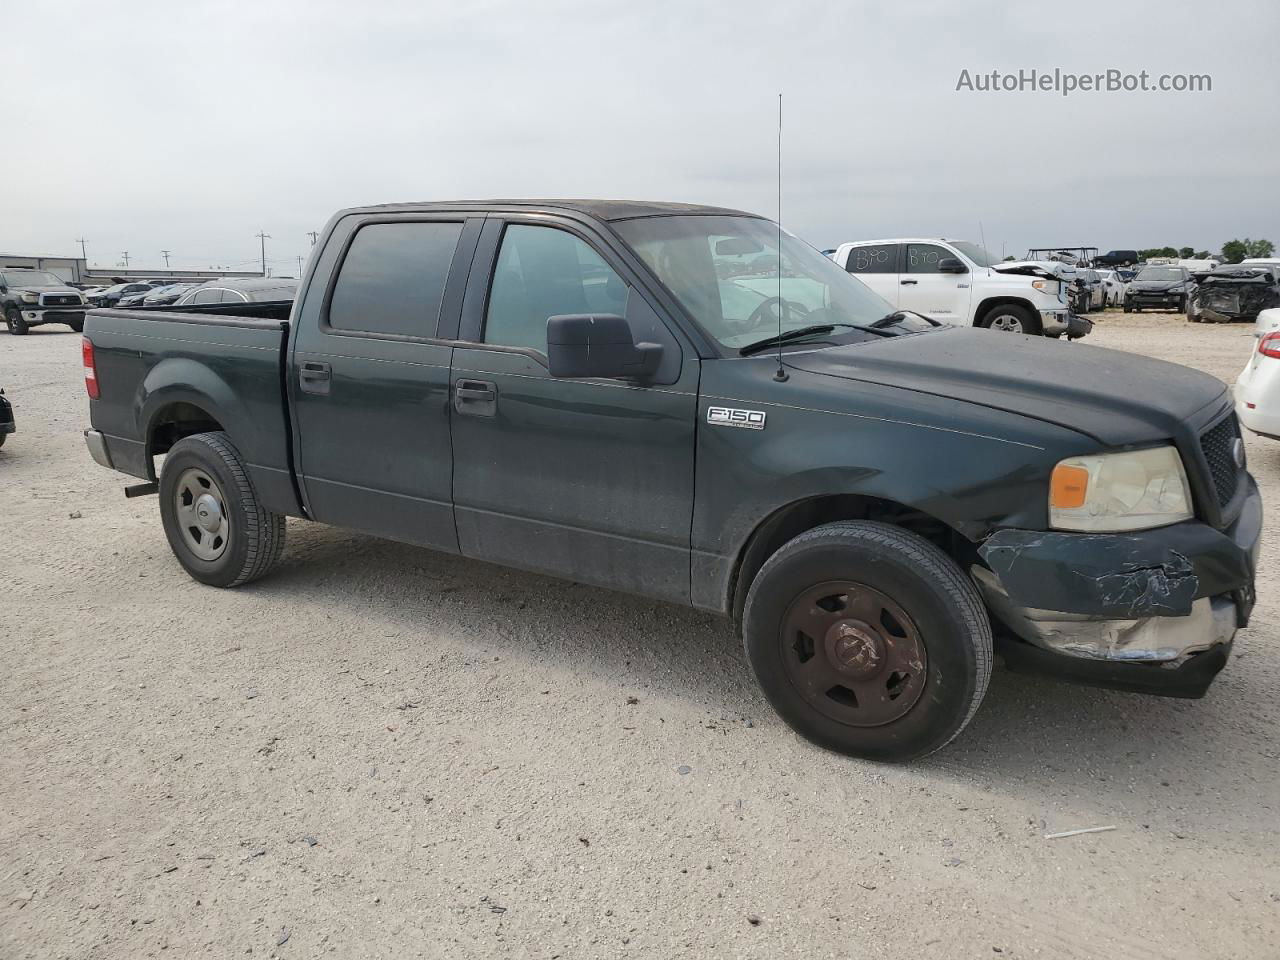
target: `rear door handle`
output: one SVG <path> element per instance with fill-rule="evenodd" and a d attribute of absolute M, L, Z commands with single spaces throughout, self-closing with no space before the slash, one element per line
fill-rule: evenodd
<path fill-rule="evenodd" d="M 914 285 L 918 284 L 918 280 L 901 280 L 900 283 L 902 285 Z"/>
<path fill-rule="evenodd" d="M 330 394 L 331 378 L 331 364 L 324 362 L 306 361 L 301 364 L 299 372 L 299 380 L 300 388 L 303 392 L 318 395 L 326 395 Z"/>
<path fill-rule="evenodd" d="M 496 414 L 497 387 L 493 382 L 467 379 L 458 379 L 454 386 L 454 408 L 459 414 L 487 417 L 492 417 Z"/>

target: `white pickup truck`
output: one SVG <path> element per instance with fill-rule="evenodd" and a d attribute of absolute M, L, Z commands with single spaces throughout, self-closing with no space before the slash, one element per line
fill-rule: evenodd
<path fill-rule="evenodd" d="M 1068 290 L 1071 268 L 1049 261 L 999 262 L 975 243 L 932 238 L 904 238 L 846 243 L 837 247 L 831 258 L 898 309 L 913 311 L 938 321 L 1005 331 L 1078 339 L 1092 330 L 1092 322 L 1070 312 Z"/>

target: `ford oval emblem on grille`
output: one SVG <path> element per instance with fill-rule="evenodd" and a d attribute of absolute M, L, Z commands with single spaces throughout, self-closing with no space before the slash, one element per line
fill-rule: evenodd
<path fill-rule="evenodd" d="M 1242 438 L 1237 438 L 1233 441 L 1232 448 L 1232 454 L 1233 460 L 1237 468 L 1243 468 L 1245 464 L 1245 448 Z"/>

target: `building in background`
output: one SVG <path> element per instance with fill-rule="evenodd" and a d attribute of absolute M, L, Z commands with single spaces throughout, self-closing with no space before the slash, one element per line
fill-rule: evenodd
<path fill-rule="evenodd" d="M 88 266 L 84 258 L 25 255 L 0 253 L 0 270 L 22 268 L 45 270 L 69 283 L 82 285 L 119 283 L 134 280 L 172 279 L 176 282 L 184 280 L 203 280 L 226 277 L 258 277 L 262 273 L 257 270 L 221 270 L 213 269 L 197 270 L 172 268 L 116 267 Z"/>

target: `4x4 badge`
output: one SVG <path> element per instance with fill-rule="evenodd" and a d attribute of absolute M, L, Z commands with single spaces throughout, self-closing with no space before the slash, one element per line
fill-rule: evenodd
<path fill-rule="evenodd" d="M 766 421 L 766 413 L 763 411 L 710 406 L 707 411 L 707 424 L 758 430 L 764 430 Z"/>

